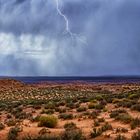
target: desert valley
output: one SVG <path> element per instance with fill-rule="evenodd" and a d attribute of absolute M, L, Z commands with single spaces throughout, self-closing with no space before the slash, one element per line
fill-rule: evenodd
<path fill-rule="evenodd" d="M 9 79 L 0 80 L 0 140 L 87 140 L 93 140 L 91 139 L 100 140 L 140 140 L 140 129 L 139 131 L 140 123 L 140 84 L 136 83 L 97 83 L 75 82 L 71 82 L 63 84 L 58 83 L 50 82 L 35 84 L 26 84 L 15 80 Z"/>

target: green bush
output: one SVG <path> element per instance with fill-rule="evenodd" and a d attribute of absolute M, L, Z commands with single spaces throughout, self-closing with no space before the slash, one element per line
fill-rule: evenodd
<path fill-rule="evenodd" d="M 134 100 L 123 98 L 125 99 L 117 99 L 112 102 L 115 103 L 116 103 L 118 107 L 125 107 L 129 108 L 136 103 L 134 102 L 136 101 L 132 101 Z"/>
<path fill-rule="evenodd" d="M 126 119 L 124 118 L 129 116 L 126 110 L 122 109 L 117 109 L 119 110 L 113 110 L 110 114 L 110 118 L 116 118 L 114 119 L 123 121 L 123 118 Z"/>
<path fill-rule="evenodd" d="M 87 108 L 85 107 L 79 107 L 78 109 L 77 107 L 77 112 L 82 112 L 87 110 Z"/>
<path fill-rule="evenodd" d="M 45 109 L 55 109 L 55 103 L 53 102 L 49 102 L 49 103 L 45 105 Z"/>
<path fill-rule="evenodd" d="M 95 105 L 95 109 L 100 110 L 102 110 L 104 107 L 104 105 L 100 103 Z"/>
<path fill-rule="evenodd" d="M 67 122 L 64 126 L 64 127 L 66 130 L 75 129 L 77 128 L 76 124 L 72 122 L 68 123 Z"/>
<path fill-rule="evenodd" d="M 112 103 L 115 104 L 121 102 L 121 99 L 115 99 L 117 98 L 113 99 Z"/>
<path fill-rule="evenodd" d="M 94 109 L 95 107 L 95 103 L 89 103 L 88 106 L 89 109 Z"/>
<path fill-rule="evenodd" d="M 95 99 L 93 99 L 89 102 L 93 103 L 97 103 L 97 100 Z"/>
<path fill-rule="evenodd" d="M 39 118 L 39 122 L 38 126 L 41 127 L 45 127 L 52 128 L 56 127 L 57 123 L 58 123 L 58 119 L 54 116 L 50 115 L 46 116 L 42 116 Z"/>
<path fill-rule="evenodd" d="M 49 115 L 54 114 L 54 110 L 52 109 L 43 109 L 41 113 L 42 114 L 51 114 Z"/>
<path fill-rule="evenodd" d="M 127 111 L 123 109 L 116 109 L 118 110 L 114 110 L 110 113 L 114 113 L 113 117 L 112 117 L 110 118 L 114 118 L 115 115 L 116 117 L 116 113 L 118 116 L 118 114 L 123 113 L 127 113 Z"/>
<path fill-rule="evenodd" d="M 61 108 L 60 106 L 57 110 L 57 112 L 62 113 L 64 113 L 68 110 L 65 108 Z"/>
<path fill-rule="evenodd" d="M 63 113 L 59 115 L 59 118 L 66 120 L 73 119 L 73 114 L 65 113 Z"/>
<path fill-rule="evenodd" d="M 119 115 L 115 117 L 115 119 L 123 122 L 124 123 L 130 123 L 132 120 L 132 118 L 129 114 L 125 113 L 121 113 L 123 114 L 119 114 Z"/>
<path fill-rule="evenodd" d="M 72 109 L 76 108 L 76 105 L 72 102 L 69 103 L 68 104 L 67 102 L 66 107 L 70 107 L 68 108 Z"/>
<path fill-rule="evenodd" d="M 33 122 L 38 122 L 41 116 L 42 115 L 38 115 L 36 116 L 31 118 L 30 120 Z"/>
<path fill-rule="evenodd" d="M 98 95 L 94 98 L 97 98 L 95 99 L 99 101 L 103 100 L 103 97 L 100 95 Z"/>
<path fill-rule="evenodd" d="M 67 129 L 62 133 L 61 140 L 85 140 L 85 137 L 83 135 L 81 130 L 79 129 Z"/>
<path fill-rule="evenodd" d="M 128 98 L 131 99 L 138 99 L 140 97 L 136 94 L 130 94 Z"/>

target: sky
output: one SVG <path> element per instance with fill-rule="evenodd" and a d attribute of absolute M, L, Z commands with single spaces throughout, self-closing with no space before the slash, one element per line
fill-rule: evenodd
<path fill-rule="evenodd" d="M 140 0 L 0 0 L 0 75 L 3 76 L 86 76 L 131 75 L 140 75 Z"/>

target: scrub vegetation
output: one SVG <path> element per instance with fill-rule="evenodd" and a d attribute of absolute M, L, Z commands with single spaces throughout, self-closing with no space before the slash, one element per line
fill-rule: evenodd
<path fill-rule="evenodd" d="M 6 79 L 0 81 L 0 139 L 3 138 L 3 140 L 87 140 L 93 139 L 100 140 L 102 139 L 107 140 L 126 140 L 124 139 L 132 140 L 136 140 L 140 139 L 140 85 L 135 83 L 129 84 L 102 84 L 75 82 L 63 84 L 54 83 L 26 84 L 14 80 Z"/>

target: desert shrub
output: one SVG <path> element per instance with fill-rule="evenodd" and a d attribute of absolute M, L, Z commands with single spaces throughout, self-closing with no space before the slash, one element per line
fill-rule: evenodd
<path fill-rule="evenodd" d="M 112 130 L 112 125 L 107 122 L 101 127 L 102 132 L 109 130 Z"/>
<path fill-rule="evenodd" d="M 57 106 L 65 106 L 66 103 L 63 99 L 61 102 L 60 100 L 57 104 Z"/>
<path fill-rule="evenodd" d="M 117 109 L 119 110 L 115 110 L 111 111 L 110 116 L 111 118 L 115 118 L 117 116 L 122 113 L 127 113 L 127 111 L 123 109 Z"/>
<path fill-rule="evenodd" d="M 101 100 L 99 103 L 103 105 L 105 107 L 106 104 L 107 106 L 107 101 L 105 100 Z"/>
<path fill-rule="evenodd" d="M 91 113 L 89 111 L 83 112 L 82 116 L 83 115 L 84 116 L 90 116 Z"/>
<path fill-rule="evenodd" d="M 87 110 L 87 108 L 85 107 L 79 107 L 78 109 L 77 107 L 77 112 L 82 112 Z"/>
<path fill-rule="evenodd" d="M 50 103 L 46 104 L 44 108 L 47 109 L 55 109 L 55 103 L 53 102 L 48 102 Z"/>
<path fill-rule="evenodd" d="M 124 123 L 130 123 L 132 120 L 132 118 L 129 114 L 125 113 L 121 113 L 123 114 L 119 114 L 119 115 L 115 117 L 115 119 L 123 122 Z"/>
<path fill-rule="evenodd" d="M 80 107 L 80 103 L 75 103 L 75 108 L 79 108 Z"/>
<path fill-rule="evenodd" d="M 74 129 L 78 128 L 77 127 L 75 123 L 71 122 L 70 123 L 66 123 L 64 126 L 65 130 Z"/>
<path fill-rule="evenodd" d="M 113 99 L 112 103 L 115 104 L 121 102 L 121 100 L 119 99 L 115 99 L 117 98 Z"/>
<path fill-rule="evenodd" d="M 130 99 L 138 99 L 139 98 L 138 94 L 131 94 L 127 97 Z"/>
<path fill-rule="evenodd" d="M 31 118 L 30 120 L 33 122 L 38 122 L 41 116 L 42 115 L 38 115 L 36 116 Z"/>
<path fill-rule="evenodd" d="M 41 109 L 41 106 L 39 105 L 34 105 L 33 108 L 37 110 Z"/>
<path fill-rule="evenodd" d="M 119 106 L 130 108 L 133 104 L 133 102 L 129 101 L 122 101 L 116 104 L 118 105 L 116 106 L 121 107 Z"/>
<path fill-rule="evenodd" d="M 23 130 L 23 126 L 19 124 L 16 124 L 14 128 L 17 132 L 22 132 Z"/>
<path fill-rule="evenodd" d="M 52 109 L 46 109 L 48 110 L 44 109 L 43 109 L 41 113 L 42 114 L 54 114 L 54 110 Z"/>
<path fill-rule="evenodd" d="M 25 119 L 29 117 L 27 113 L 25 112 L 19 112 L 14 115 L 16 119 Z"/>
<path fill-rule="evenodd" d="M 114 98 L 113 98 L 109 96 L 110 97 L 105 97 L 106 102 L 108 103 L 112 103 L 112 102 Z"/>
<path fill-rule="evenodd" d="M 103 97 L 100 95 L 98 95 L 94 98 L 99 101 L 103 100 Z"/>
<path fill-rule="evenodd" d="M 138 132 L 133 133 L 132 137 L 130 138 L 133 140 L 140 140 L 140 130 L 136 131 Z"/>
<path fill-rule="evenodd" d="M 19 132 L 17 128 L 10 128 L 9 132 L 8 133 L 7 139 L 10 140 L 17 140 L 18 132 Z"/>
<path fill-rule="evenodd" d="M 136 117 L 138 118 L 133 118 L 130 124 L 131 128 L 131 129 L 135 129 L 136 127 L 140 126 L 140 118 Z"/>
<path fill-rule="evenodd" d="M 59 112 L 59 107 L 55 107 L 55 112 Z"/>
<path fill-rule="evenodd" d="M 125 99 L 116 99 L 116 102 L 114 99 L 113 103 L 114 101 L 116 103 L 118 107 L 122 107 L 120 106 L 129 108 L 136 102 L 132 102 L 134 101 L 129 99 L 123 98 Z"/>
<path fill-rule="evenodd" d="M 89 103 L 88 106 L 89 109 L 94 109 L 95 107 L 95 103 Z"/>
<path fill-rule="evenodd" d="M 50 135 L 40 135 L 36 137 L 35 137 L 28 135 L 24 137 L 23 136 L 22 140 L 60 140 L 62 139 L 58 136 Z"/>
<path fill-rule="evenodd" d="M 73 119 L 73 114 L 67 113 L 61 113 L 59 116 L 60 119 L 68 120 L 69 119 Z"/>
<path fill-rule="evenodd" d="M 91 101 L 90 99 L 90 103 L 97 103 L 97 100 L 96 99 L 92 99 Z"/>
<path fill-rule="evenodd" d="M 0 130 L 3 130 L 5 127 L 6 126 L 2 123 L 0 123 Z"/>
<path fill-rule="evenodd" d="M 89 102 L 89 99 L 84 97 L 80 97 L 80 99 L 79 97 L 80 103 L 84 103 Z"/>
<path fill-rule="evenodd" d="M 108 111 L 107 108 L 104 107 L 103 110 L 103 112 L 107 112 Z"/>
<path fill-rule="evenodd" d="M 140 104 L 136 104 L 132 106 L 131 109 L 133 110 L 140 111 Z"/>
<path fill-rule="evenodd" d="M 77 128 L 75 129 L 71 128 L 73 129 L 64 129 L 66 130 L 62 133 L 61 140 L 85 140 L 85 137 L 83 135 L 81 130 Z"/>
<path fill-rule="evenodd" d="M 71 103 L 73 103 L 71 98 L 67 97 L 65 100 L 66 104 Z"/>
<path fill-rule="evenodd" d="M 120 134 L 116 136 L 115 140 L 126 140 L 126 137 L 122 135 L 120 135 Z"/>
<path fill-rule="evenodd" d="M 52 128 L 56 127 L 57 123 L 58 123 L 58 119 L 54 116 L 50 115 L 46 116 L 42 116 L 39 118 L 39 122 L 38 126 L 41 127 L 45 127 Z"/>
<path fill-rule="evenodd" d="M 76 97 L 72 98 L 71 97 L 71 101 L 74 103 L 77 103 L 78 101 Z"/>
<path fill-rule="evenodd" d="M 59 107 L 58 109 L 57 107 L 57 111 L 55 108 L 55 111 L 60 113 L 64 113 L 68 110 L 64 107 L 62 108 L 63 107 Z"/>
<path fill-rule="evenodd" d="M 128 112 L 124 109 L 120 109 L 116 110 L 118 113 L 126 113 Z"/>
<path fill-rule="evenodd" d="M 98 118 L 98 122 L 105 122 L 105 120 L 102 116 L 101 118 Z"/>
<path fill-rule="evenodd" d="M 100 125 L 100 123 L 96 120 L 94 120 L 94 127 L 96 127 Z"/>
<path fill-rule="evenodd" d="M 100 103 L 95 105 L 95 109 L 100 110 L 104 108 L 104 105 Z"/>
<path fill-rule="evenodd" d="M 17 122 L 16 121 L 15 119 L 11 119 L 7 120 L 6 124 L 9 126 L 15 126 Z"/>
<path fill-rule="evenodd" d="M 76 108 L 75 104 L 72 102 L 69 103 L 68 104 L 67 102 L 66 107 L 70 107 L 68 108 L 72 109 Z"/>
<path fill-rule="evenodd" d="M 116 131 L 116 133 L 124 133 L 128 132 L 128 129 L 126 128 L 117 128 Z"/>
<path fill-rule="evenodd" d="M 12 109 L 11 114 L 15 115 L 14 116 L 22 112 L 24 110 L 20 107 L 19 107 Z"/>
<path fill-rule="evenodd" d="M 97 115 L 98 117 L 100 112 L 96 110 L 91 112 L 89 117 L 93 119 L 96 119 L 97 117 Z"/>
<path fill-rule="evenodd" d="M 102 133 L 102 132 L 101 128 L 93 128 L 93 130 L 90 135 L 92 139 L 93 138 L 100 136 Z"/>
<path fill-rule="evenodd" d="M 7 117 L 6 115 L 7 119 L 11 119 L 12 117 L 12 115 L 8 114 L 7 113 Z"/>
<path fill-rule="evenodd" d="M 116 111 L 112 111 L 110 114 L 110 118 L 114 118 L 120 114 Z"/>

